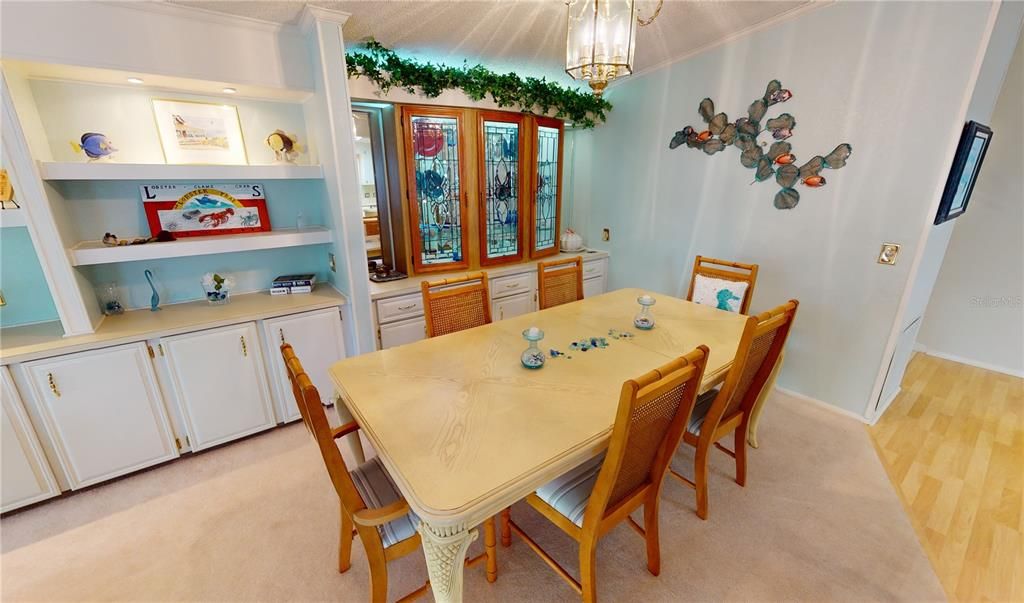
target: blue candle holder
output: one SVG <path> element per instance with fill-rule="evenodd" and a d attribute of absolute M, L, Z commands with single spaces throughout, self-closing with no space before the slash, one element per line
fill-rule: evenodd
<path fill-rule="evenodd" d="M 537 369 L 542 368 L 545 362 L 546 358 L 543 352 L 538 346 L 538 342 L 544 338 L 544 332 L 536 327 L 532 327 L 521 332 L 523 337 L 529 342 L 529 347 L 521 354 L 521 362 L 524 367 L 530 369 Z"/>
<path fill-rule="evenodd" d="M 644 330 L 649 330 L 654 328 L 655 324 L 655 320 L 651 308 L 657 301 L 650 295 L 642 295 L 636 299 L 642 310 L 634 316 L 634 326 L 639 329 Z"/>

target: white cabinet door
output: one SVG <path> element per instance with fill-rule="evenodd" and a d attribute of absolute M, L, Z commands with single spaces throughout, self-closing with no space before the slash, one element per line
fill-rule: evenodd
<path fill-rule="evenodd" d="M 419 317 L 413 319 L 387 324 L 380 325 L 379 330 L 381 349 L 385 349 L 425 339 L 425 317 Z"/>
<path fill-rule="evenodd" d="M 7 367 L 0 367 L 0 386 L 2 390 L 2 413 L 0 417 L 2 456 L 0 460 L 2 503 L 0 512 L 6 512 L 59 494 L 59 489 L 11 378 Z"/>
<path fill-rule="evenodd" d="M 492 304 L 492 320 L 501 320 L 535 311 L 535 300 L 534 295 L 530 293 L 526 293 L 507 297 L 493 301 Z"/>
<path fill-rule="evenodd" d="M 340 311 L 336 308 L 306 313 L 267 320 L 262 323 L 265 339 L 268 343 L 268 367 L 272 374 L 279 422 L 295 420 L 301 418 L 280 351 L 280 344 L 287 342 L 291 345 L 320 394 L 324 403 L 331 404 L 334 400 L 334 387 L 328 375 L 330 365 L 346 357 Z"/>
<path fill-rule="evenodd" d="M 161 340 L 166 356 L 173 391 L 180 405 L 189 434 L 192 450 L 200 450 L 269 428 L 275 425 L 256 326 L 252 323 L 231 326 L 169 337 Z"/>
<path fill-rule="evenodd" d="M 604 280 L 603 276 L 589 279 L 583 281 L 584 298 L 590 298 L 601 294 L 605 292 Z"/>
<path fill-rule="evenodd" d="M 24 365 L 32 392 L 45 426 L 72 488 L 79 488 L 178 457 L 178 453 L 161 398 L 146 346 L 142 342 L 30 362 Z"/>

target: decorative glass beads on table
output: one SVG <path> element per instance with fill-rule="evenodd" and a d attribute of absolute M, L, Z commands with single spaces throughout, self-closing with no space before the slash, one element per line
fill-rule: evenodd
<path fill-rule="evenodd" d="M 614 329 L 609 329 L 608 334 L 611 338 L 616 340 L 623 339 L 627 339 L 635 337 L 633 333 L 626 331 L 621 331 Z"/>
<path fill-rule="evenodd" d="M 536 327 L 532 327 L 521 332 L 523 337 L 529 342 L 529 347 L 521 354 L 521 362 L 524 367 L 530 369 L 539 369 L 545 364 L 545 356 L 538 346 L 538 342 L 543 339 L 544 335 L 543 331 Z"/>
<path fill-rule="evenodd" d="M 634 316 L 634 326 L 639 329 L 644 330 L 651 330 L 655 325 L 655 320 L 652 312 L 650 308 L 657 302 L 651 295 L 642 295 L 636 299 L 642 310 Z"/>

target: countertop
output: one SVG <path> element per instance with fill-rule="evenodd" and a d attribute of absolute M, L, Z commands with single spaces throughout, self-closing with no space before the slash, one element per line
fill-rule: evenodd
<path fill-rule="evenodd" d="M 65 337 L 59 321 L 0 329 L 0 364 L 19 362 L 102 347 L 134 342 L 273 317 L 339 306 L 347 303 L 345 296 L 324 282 L 311 293 L 273 296 L 266 292 L 233 295 L 226 305 L 212 305 L 204 300 L 162 306 L 158 312 L 142 309 L 132 310 L 118 316 L 107 316 L 94 333 Z"/>
<path fill-rule="evenodd" d="M 419 292 L 421 282 L 429 280 L 439 280 L 467 274 L 471 272 L 485 271 L 490 279 L 512 274 L 519 274 L 525 272 L 535 272 L 537 263 L 541 261 L 547 262 L 579 256 L 583 257 L 584 262 L 609 257 L 608 252 L 600 250 L 584 250 L 579 252 L 569 253 L 563 253 L 521 263 L 482 268 L 478 270 L 464 270 L 449 272 L 439 272 L 415 275 L 405 279 L 381 283 L 370 281 L 369 288 L 372 300 Z"/>

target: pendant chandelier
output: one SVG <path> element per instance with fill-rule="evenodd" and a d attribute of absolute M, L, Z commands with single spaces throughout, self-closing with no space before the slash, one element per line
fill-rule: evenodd
<path fill-rule="evenodd" d="M 664 2 L 660 0 L 652 16 L 645 20 L 639 20 L 634 0 L 568 0 L 566 60 L 566 72 L 574 79 L 587 82 L 599 98 L 609 82 L 619 77 L 632 74 L 637 26 L 650 25 L 658 15 Z"/>

